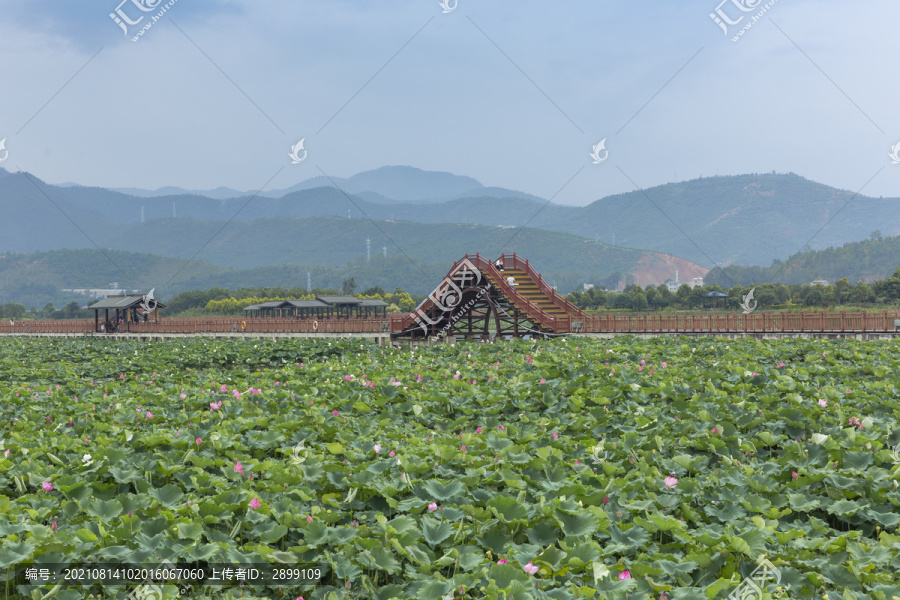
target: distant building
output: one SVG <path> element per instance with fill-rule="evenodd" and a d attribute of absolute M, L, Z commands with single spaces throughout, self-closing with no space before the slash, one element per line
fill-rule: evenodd
<path fill-rule="evenodd" d="M 583 289 L 585 292 L 589 290 L 594 288 L 594 284 L 583 283 Z"/>
<path fill-rule="evenodd" d="M 681 283 L 678 278 L 678 270 L 675 273 L 675 280 L 667 282 L 666 285 L 669 292 L 674 293 L 678 291 L 676 290 L 680 287 Z"/>
<path fill-rule="evenodd" d="M 810 283 L 810 285 L 819 285 L 828 286 L 829 282 L 826 280 L 819 279 L 821 280 L 815 280 Z"/>
<path fill-rule="evenodd" d="M 704 283 L 703 278 L 701 277 L 697 277 L 690 280 L 692 281 L 689 283 L 690 287 L 694 288 L 695 287 L 703 287 Z"/>

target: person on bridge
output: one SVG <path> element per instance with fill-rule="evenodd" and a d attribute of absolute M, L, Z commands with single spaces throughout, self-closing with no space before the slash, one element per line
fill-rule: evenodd
<path fill-rule="evenodd" d="M 511 276 L 507 278 L 507 282 L 510 287 L 515 288 L 517 285 L 515 281 L 514 277 Z"/>
<path fill-rule="evenodd" d="M 504 265 L 503 264 L 502 259 L 498 259 L 495 263 L 495 267 L 502 273 L 504 269 Z"/>

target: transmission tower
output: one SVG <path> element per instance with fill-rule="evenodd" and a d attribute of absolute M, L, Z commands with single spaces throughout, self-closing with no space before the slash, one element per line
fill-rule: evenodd
<path fill-rule="evenodd" d="M 371 262 L 371 242 L 370 238 L 367 237 L 366 242 L 367 262 Z"/>

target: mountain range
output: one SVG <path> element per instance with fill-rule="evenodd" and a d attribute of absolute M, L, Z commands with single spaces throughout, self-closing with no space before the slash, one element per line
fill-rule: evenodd
<path fill-rule="evenodd" d="M 447 269 L 443 266 L 467 252 L 490 255 L 515 251 L 527 257 L 568 291 L 583 282 L 610 283 L 631 277 L 643 285 L 674 279 L 677 270 L 683 282 L 717 265 L 763 265 L 795 255 L 802 249 L 823 249 L 865 239 L 876 229 L 884 236 L 900 235 L 900 201 L 895 198 L 869 198 L 816 183 L 793 174 L 754 174 L 705 178 L 605 197 L 583 207 L 562 206 L 520 191 L 487 187 L 469 177 L 405 167 L 385 167 L 341 179 L 313 178 L 284 190 L 248 195 L 229 189 L 191 191 L 179 189 L 123 190 L 47 184 L 31 174 L 0 171 L 0 249 L 19 254 L 65 249 L 106 249 L 205 262 L 210 268 L 242 270 L 293 264 L 307 268 L 347 268 L 358 263 L 371 267 L 378 258 L 404 258 L 408 267 L 401 286 L 428 292 Z M 414 265 L 435 265 L 423 276 Z M 95 287 L 106 282 L 85 281 L 76 287 Z"/>

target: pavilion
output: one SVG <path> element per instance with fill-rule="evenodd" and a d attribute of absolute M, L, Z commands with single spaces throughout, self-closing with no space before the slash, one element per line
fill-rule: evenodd
<path fill-rule="evenodd" d="M 142 307 L 147 297 L 142 294 L 110 295 L 87 308 L 95 311 L 95 332 L 118 332 L 124 329 L 129 332 L 131 323 L 148 321 L 151 314 L 154 321 L 159 321 L 159 309 L 167 307 L 163 304 L 155 301 L 155 309 L 148 314 Z M 104 313 L 104 321 L 100 323 L 99 314 L 102 309 Z M 110 310 L 115 311 L 111 319 Z"/>

